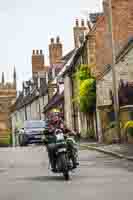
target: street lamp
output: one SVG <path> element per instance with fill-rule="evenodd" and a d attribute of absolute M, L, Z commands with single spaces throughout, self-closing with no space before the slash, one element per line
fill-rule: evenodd
<path fill-rule="evenodd" d="M 119 117 L 119 100 L 118 91 L 117 84 L 116 75 L 115 68 L 116 60 L 115 45 L 113 30 L 113 23 L 112 8 L 112 0 L 109 0 L 109 31 L 111 35 L 111 41 L 112 57 L 112 81 L 113 85 L 114 99 L 114 104 L 115 118 L 117 125 L 117 131 L 119 139 L 119 142 L 121 142 L 120 124 Z"/>

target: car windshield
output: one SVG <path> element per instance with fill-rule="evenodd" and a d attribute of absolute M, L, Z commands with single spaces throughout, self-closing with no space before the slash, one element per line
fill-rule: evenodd
<path fill-rule="evenodd" d="M 26 121 L 25 123 L 25 127 L 26 129 L 37 128 L 45 128 L 46 124 L 45 121 Z"/>

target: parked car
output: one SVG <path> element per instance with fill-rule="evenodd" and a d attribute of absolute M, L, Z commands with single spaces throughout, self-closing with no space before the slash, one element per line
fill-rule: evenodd
<path fill-rule="evenodd" d="M 24 126 L 23 128 L 19 130 L 19 134 L 18 138 L 20 146 L 25 146 L 29 144 L 38 143 L 42 143 L 43 141 L 44 131 L 46 127 L 46 122 L 42 120 L 29 120 L 31 121 L 26 121 L 24 122 Z"/>

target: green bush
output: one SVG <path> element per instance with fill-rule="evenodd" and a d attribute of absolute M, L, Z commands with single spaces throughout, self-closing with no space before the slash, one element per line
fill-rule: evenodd
<path fill-rule="evenodd" d="M 132 138 L 133 136 L 133 127 L 129 127 L 127 130 L 127 132 Z"/>
<path fill-rule="evenodd" d="M 6 134 L 0 137 L 0 146 L 10 146 L 12 143 L 12 134 L 8 131 Z"/>
<path fill-rule="evenodd" d="M 113 121 L 114 122 L 111 122 L 107 128 L 107 131 L 109 129 L 113 129 L 117 127 L 117 122 Z M 121 121 L 120 124 L 120 128 L 124 127 L 123 126 Z"/>
<path fill-rule="evenodd" d="M 95 137 L 95 133 L 94 129 L 88 129 L 86 132 L 86 134 L 87 138 L 94 139 Z"/>
<path fill-rule="evenodd" d="M 0 138 L 0 146 L 9 146 L 10 144 L 10 137 L 6 137 L 8 138 Z"/>

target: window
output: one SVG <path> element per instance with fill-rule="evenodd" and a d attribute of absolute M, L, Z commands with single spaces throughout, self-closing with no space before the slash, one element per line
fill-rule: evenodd
<path fill-rule="evenodd" d="M 44 128 L 45 126 L 45 122 L 40 120 L 37 121 L 33 120 L 31 121 L 26 121 L 25 123 L 25 127 L 26 129 L 39 128 Z"/>
<path fill-rule="evenodd" d="M 111 122 L 115 121 L 115 113 L 113 111 L 108 113 L 109 121 Z"/>
<path fill-rule="evenodd" d="M 131 112 L 129 112 L 129 120 L 133 120 L 133 111 Z"/>
<path fill-rule="evenodd" d="M 41 87 L 45 87 L 46 83 L 46 78 L 40 78 L 40 85 Z"/>

